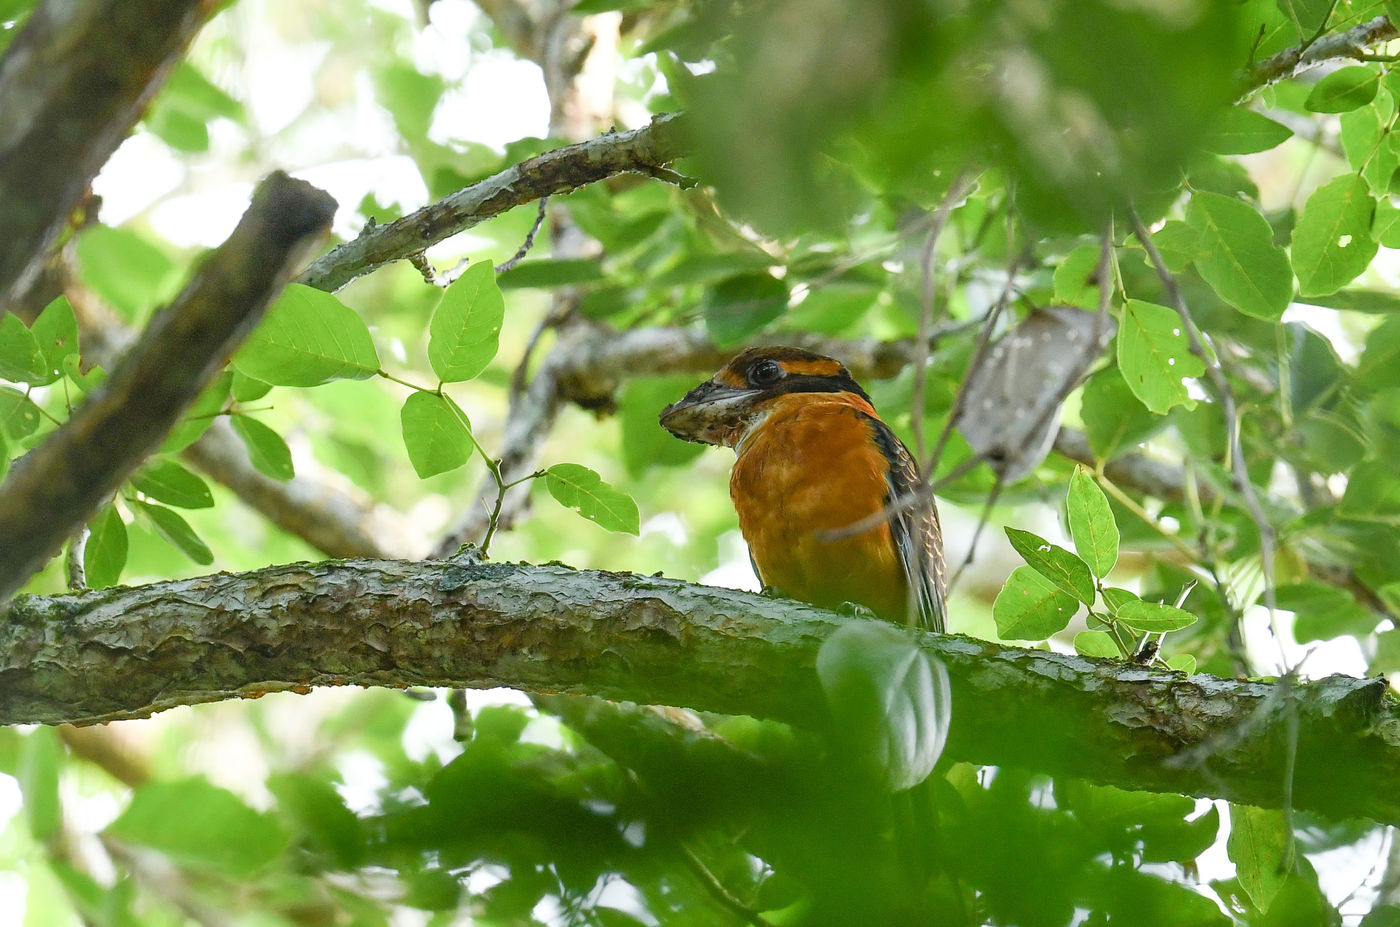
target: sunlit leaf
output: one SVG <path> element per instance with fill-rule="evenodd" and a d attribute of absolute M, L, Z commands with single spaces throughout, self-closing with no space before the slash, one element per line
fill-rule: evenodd
<path fill-rule="evenodd" d="M 90 524 L 90 533 L 83 552 L 84 571 L 89 587 L 95 589 L 109 587 L 117 582 L 126 563 L 128 550 L 128 539 L 126 527 L 115 507 L 109 503 Z"/>
<path fill-rule="evenodd" d="M 1137 300 L 1129 300 L 1124 308 L 1117 338 L 1119 366 L 1125 381 L 1134 394 L 1151 411 L 1164 414 L 1177 404 L 1192 408 L 1195 404 L 1182 382 L 1205 372 L 1205 364 L 1191 352 L 1188 338 L 1179 315 L 1170 308 Z"/>
<path fill-rule="evenodd" d="M 479 375 L 496 355 L 499 335 L 504 319 L 504 299 L 496 283 L 494 271 L 490 262 L 479 262 L 472 265 L 445 290 L 430 323 L 429 359 L 434 371 L 443 382 L 467 381 Z"/>
<path fill-rule="evenodd" d="M 1181 629 L 1195 623 L 1198 617 L 1182 609 L 1161 603 L 1137 601 L 1125 603 L 1115 610 L 1115 616 L 1122 623 L 1138 631 L 1145 632 L 1167 632 Z"/>
<path fill-rule="evenodd" d="M 1092 605 L 1095 597 L 1095 584 L 1089 566 L 1073 553 L 1032 533 L 1007 526 L 1005 532 L 1012 546 L 1027 562 L 1030 566 L 1064 592 L 1074 596 L 1086 604 Z"/>
<path fill-rule="evenodd" d="M 1351 174 L 1338 177 L 1314 192 L 1307 201 L 1294 231 L 1291 248 L 1293 265 L 1298 277 L 1300 292 L 1304 295 L 1323 295 L 1333 293 L 1363 273 L 1379 249 L 1370 232 L 1374 205 L 1368 186 L 1363 178 Z"/>
<path fill-rule="evenodd" d="M 1200 233 L 1202 250 L 1194 262 L 1201 275 L 1223 300 L 1245 314 L 1271 321 L 1279 320 L 1293 296 L 1293 276 L 1286 252 L 1274 244 L 1272 230 L 1261 214 L 1249 204 L 1234 198 L 1202 191 L 1193 195 L 1187 210 L 1187 222 Z"/>
<path fill-rule="evenodd" d="M 132 486 L 155 501 L 184 508 L 204 508 L 214 506 L 213 496 L 206 483 L 199 477 L 178 463 L 168 458 L 157 458 L 148 464 L 132 478 Z"/>
<path fill-rule="evenodd" d="M 159 535 L 195 562 L 204 565 L 212 564 L 214 558 L 210 549 L 183 517 L 171 509 L 148 503 L 137 503 L 139 510 L 147 516 Z"/>
<path fill-rule="evenodd" d="M 1248 154 L 1264 151 L 1275 147 L 1294 135 L 1292 130 L 1260 113 L 1243 106 L 1235 106 L 1228 110 L 1217 129 L 1207 141 L 1207 148 L 1222 154 Z"/>
<path fill-rule="evenodd" d="M 546 470 L 544 481 L 549 492 L 562 506 L 574 509 L 583 517 L 611 531 L 639 534 L 640 521 L 637 506 L 630 496 L 605 483 L 597 473 L 581 465 L 565 463 L 552 466 Z"/>
<path fill-rule="evenodd" d="M 401 410 L 401 424 L 403 439 L 411 462 L 419 478 L 425 478 L 463 466 L 469 459 L 474 451 L 467 418 L 447 397 L 434 393 L 416 391 L 409 396 Z"/>
<path fill-rule="evenodd" d="M 1317 83 L 1304 102 L 1304 106 L 1310 111 L 1322 113 L 1341 113 L 1366 105 L 1375 96 L 1380 84 L 1380 71 L 1364 66 L 1350 66 L 1333 71 Z"/>
<path fill-rule="evenodd" d="M 4 312 L 0 317 L 0 379 L 37 385 L 51 382 L 47 364 L 34 335 L 14 313 Z"/>
<path fill-rule="evenodd" d="M 41 415 L 39 408 L 23 393 L 10 387 L 0 387 L 0 435 L 6 436 L 13 440 L 19 440 L 32 434 L 39 426 Z"/>
<path fill-rule="evenodd" d="M 1076 468 L 1071 476 L 1067 504 L 1068 523 L 1076 550 L 1097 577 L 1103 578 L 1111 571 L 1118 558 L 1119 532 L 1106 496 L 1091 476 L 1082 468 Z"/>
<path fill-rule="evenodd" d="M 337 379 L 363 379 L 374 375 L 379 369 L 379 359 L 368 329 L 358 314 L 329 293 L 298 284 L 289 284 L 233 359 L 233 366 L 245 376 L 279 386 L 312 387 Z"/>
<path fill-rule="evenodd" d="M 1075 596 L 1062 591 L 1030 566 L 1020 566 L 1013 571 L 994 601 L 993 616 L 996 623 L 998 636 L 1006 640 L 1043 640 L 1064 629 L 1079 608 L 1079 601 Z"/>
<path fill-rule="evenodd" d="M 1074 650 L 1080 655 L 1107 658 L 1117 658 L 1122 656 L 1121 651 L 1111 634 L 1103 631 L 1092 630 L 1080 632 L 1074 636 Z"/>

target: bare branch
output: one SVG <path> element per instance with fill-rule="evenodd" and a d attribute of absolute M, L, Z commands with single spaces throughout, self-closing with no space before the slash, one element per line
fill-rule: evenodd
<path fill-rule="evenodd" d="M 327 230 L 336 205 L 327 193 L 276 172 L 254 192 L 253 203 L 228 240 L 213 253 L 176 300 L 154 317 L 140 340 L 123 358 L 110 377 L 61 428 L 16 464 L 0 488 L 0 602 L 17 590 L 102 503 L 157 445 L 259 319 L 305 253 Z"/>
<path fill-rule="evenodd" d="M 6 100 L 5 117 L 0 123 L 0 228 L 4 228 L 5 246 L 0 248 L 0 308 L 8 304 L 28 283 L 84 196 L 91 180 L 139 118 L 145 106 L 217 4 L 206 0 L 92 0 L 80 3 L 50 1 L 39 4 L 0 60 L 0 99 Z"/>
<path fill-rule="evenodd" d="M 291 565 L 70 596 L 16 598 L 0 626 L 0 723 L 91 721 L 143 716 L 172 706 L 322 685 L 510 687 L 774 718 L 811 729 L 825 726 L 826 704 L 814 668 L 818 647 L 848 619 L 795 601 L 693 585 L 669 579 L 545 566 L 475 563 L 460 559 L 441 563 L 357 561 Z M 972 763 L 1017 766 L 1131 788 L 1209 796 L 1275 808 L 1282 803 L 1288 715 L 1296 711 L 1299 735 L 1294 800 L 1298 808 L 1400 823 L 1400 797 L 1390 785 L 1400 774 L 1400 707 L 1386 696 L 1386 681 L 1336 677 L 1297 686 L 1282 700 L 1273 685 L 1167 672 L 1117 662 L 1001 646 L 960 636 L 924 634 L 912 638 L 947 666 L 953 685 L 953 723 L 946 754 Z"/>
<path fill-rule="evenodd" d="M 1367 60 L 1367 48 L 1395 38 L 1400 34 L 1386 16 L 1380 16 L 1344 32 L 1328 35 L 1284 50 L 1250 67 L 1241 77 L 1240 95 L 1245 95 L 1265 86 L 1293 76 L 1309 68 L 1334 59 L 1349 59 Z"/>
<path fill-rule="evenodd" d="M 402 259 L 517 206 L 551 195 L 569 191 L 629 170 L 644 172 L 666 164 L 683 154 L 677 131 L 678 114 L 664 114 L 638 130 L 610 134 L 552 151 L 522 162 L 393 222 L 365 229 L 357 238 L 340 246 L 313 262 L 296 281 L 327 291 L 337 290 L 352 280 L 394 260 Z"/>

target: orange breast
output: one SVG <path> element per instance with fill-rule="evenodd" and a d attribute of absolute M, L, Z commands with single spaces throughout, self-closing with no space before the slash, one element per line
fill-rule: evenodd
<path fill-rule="evenodd" d="M 822 538 L 823 532 L 837 532 L 883 508 L 888 493 L 887 466 L 863 414 L 874 415 L 870 405 L 847 393 L 790 395 L 778 398 L 764 421 L 754 427 L 740 444 L 729 487 L 741 527 L 762 582 L 792 597 L 830 608 L 849 602 L 866 606 L 884 618 L 905 623 L 909 606 L 906 581 L 887 522 L 860 533 L 832 539 Z"/>

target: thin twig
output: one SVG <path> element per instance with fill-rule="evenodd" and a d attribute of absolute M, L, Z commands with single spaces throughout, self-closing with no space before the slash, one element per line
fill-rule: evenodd
<path fill-rule="evenodd" d="M 682 859 L 686 865 L 716 900 L 724 907 L 755 927 L 772 927 L 769 922 L 738 899 L 728 890 L 690 848 L 682 843 L 680 847 Z"/>
<path fill-rule="evenodd" d="M 1247 469 L 1240 437 L 1241 428 L 1236 401 L 1231 387 L 1213 354 L 1206 350 L 1203 335 L 1198 328 L 1173 275 L 1168 268 L 1136 210 L 1129 211 L 1135 235 L 1143 246 L 1184 325 L 1192 353 L 1203 361 L 1208 378 L 1220 396 L 1225 420 L 1234 481 L 1260 534 L 1261 562 L 1263 573 L 1265 603 L 1284 672 L 1292 671 L 1276 623 L 1276 599 L 1274 581 L 1275 533 L 1259 500 Z"/>
<path fill-rule="evenodd" d="M 549 197 L 544 195 L 539 201 L 537 216 L 522 245 L 512 257 L 501 264 L 495 266 L 494 271 L 499 274 L 510 270 L 526 256 L 533 246 L 537 235 L 543 224 L 546 214 L 546 209 Z M 459 264 L 460 269 L 465 269 L 465 264 Z M 460 273 L 459 269 L 454 269 L 454 273 Z"/>
<path fill-rule="evenodd" d="M 927 365 L 935 307 L 934 271 L 933 266 L 937 243 L 950 218 L 953 207 L 963 199 L 975 181 L 975 175 L 965 168 L 955 178 L 933 215 L 921 257 L 921 307 L 916 338 L 911 426 L 916 448 L 916 459 L 924 460 L 926 451 L 923 424 L 927 375 Z"/>

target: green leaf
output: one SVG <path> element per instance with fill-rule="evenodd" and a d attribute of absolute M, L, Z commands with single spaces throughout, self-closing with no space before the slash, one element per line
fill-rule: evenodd
<path fill-rule="evenodd" d="M 997 626 L 998 636 L 1004 640 L 1043 640 L 1064 629 L 1078 609 L 1079 603 L 1075 596 L 1063 592 L 1030 566 L 1021 566 L 1013 571 L 994 602 L 993 616 Z"/>
<path fill-rule="evenodd" d="M 489 262 L 478 262 L 467 269 L 443 294 L 430 322 L 429 359 L 435 373 L 443 382 L 457 382 L 471 379 L 480 374 L 495 356 L 499 346 L 498 340 L 504 317 L 504 299 L 496 283 L 493 267 Z"/>
<path fill-rule="evenodd" d="M 1060 589 L 1088 605 L 1092 605 L 1095 597 L 1095 584 L 1089 566 L 1072 552 L 1053 544 L 1033 533 L 1007 526 L 1004 530 L 1012 546 L 1027 562 L 1030 566 Z"/>
<path fill-rule="evenodd" d="M 1206 148 L 1221 154 L 1236 155 L 1255 153 L 1271 149 L 1285 141 L 1294 134 L 1290 129 L 1255 111 L 1243 106 L 1236 106 L 1227 110 L 1216 130 L 1206 142 Z"/>
<path fill-rule="evenodd" d="M 132 485 L 139 491 L 154 500 L 183 508 L 203 508 L 212 507 L 214 503 L 212 493 L 202 479 L 176 462 L 167 458 L 156 458 L 131 479 Z"/>
<path fill-rule="evenodd" d="M 115 507 L 108 503 L 90 524 L 90 534 L 83 552 L 84 569 L 89 588 L 98 589 L 114 585 L 118 580 L 127 560 L 128 548 L 128 539 L 126 527 Z"/>
<path fill-rule="evenodd" d="M 1105 585 L 1102 589 L 1102 594 L 1111 614 L 1116 616 L 1121 608 L 1128 603 L 1142 601 L 1137 594 L 1125 589 Z"/>
<path fill-rule="evenodd" d="M 37 429 L 40 422 L 41 414 L 40 410 L 24 393 L 9 387 L 0 387 L 0 434 L 16 440 L 27 437 Z"/>
<path fill-rule="evenodd" d="M 35 840 L 42 842 L 58 833 L 62 820 L 59 790 L 59 775 L 62 758 L 62 749 L 56 732 L 52 727 L 39 726 L 21 740 L 16 775 L 23 798 L 23 806 L 30 831 Z"/>
<path fill-rule="evenodd" d="M 253 417 L 245 414 L 232 415 L 231 424 L 233 429 L 248 449 L 251 461 L 255 469 L 271 478 L 282 481 L 290 480 L 296 475 L 290 451 L 286 443 L 275 430 Z"/>
<path fill-rule="evenodd" d="M 577 464 L 565 463 L 552 466 L 545 472 L 545 484 L 552 497 L 565 507 L 575 509 L 583 517 L 610 531 L 639 534 L 639 510 L 631 497 L 604 482 L 596 472 Z"/>
<path fill-rule="evenodd" d="M 1236 198 L 1200 191 L 1192 195 L 1187 211 L 1187 221 L 1201 236 L 1202 253 L 1194 260 L 1199 273 L 1224 301 L 1245 314 L 1269 321 L 1278 321 L 1293 297 L 1293 276 L 1286 251 L 1274 245 L 1272 230 L 1262 215 L 1250 205 Z"/>
<path fill-rule="evenodd" d="M 94 225 L 81 232 L 75 241 L 80 278 L 129 322 L 144 318 L 156 307 L 168 301 L 177 291 L 182 275 L 180 267 L 163 251 L 144 237 L 131 229 Z"/>
<path fill-rule="evenodd" d="M 1346 488 L 1339 506 L 1340 514 L 1364 518 L 1400 515 L 1400 476 L 1389 461 L 1365 461 L 1355 467 L 1349 475 Z"/>
<path fill-rule="evenodd" d="M 66 297 L 60 296 L 48 304 L 30 327 L 47 366 L 48 382 L 56 381 L 63 373 L 65 359 L 79 355 L 79 334 L 73 308 Z"/>
<path fill-rule="evenodd" d="M 230 792 L 200 779 L 149 782 L 136 791 L 128 808 L 105 831 L 106 836 L 155 849 L 180 864 L 216 871 L 232 877 L 248 877 L 273 861 L 288 843 L 288 835 L 274 819 L 254 811 Z"/>
<path fill-rule="evenodd" d="M 1138 300 L 1127 300 L 1117 338 L 1119 368 L 1130 389 L 1148 409 L 1162 415 L 1178 404 L 1191 408 L 1195 406 L 1182 381 L 1205 372 L 1205 364 L 1191 352 L 1181 318 L 1170 308 Z"/>
<path fill-rule="evenodd" d="M 1378 70 L 1364 66 L 1341 67 L 1319 81 L 1304 101 L 1304 107 L 1310 111 L 1321 113 L 1342 113 L 1366 105 L 1375 97 L 1380 85 L 1380 74 Z"/>
<path fill-rule="evenodd" d="M 1177 220 L 1168 220 L 1159 230 L 1152 234 L 1152 242 L 1162 256 L 1169 269 L 1175 273 L 1179 273 L 1205 253 L 1201 233 L 1185 221 Z"/>
<path fill-rule="evenodd" d="M 1182 609 L 1162 603 L 1136 601 L 1124 603 L 1115 610 L 1115 617 L 1122 623 L 1138 631 L 1145 632 L 1164 632 L 1178 630 L 1194 623 L 1198 620 L 1197 616 Z"/>
<path fill-rule="evenodd" d="M 1169 668 L 1190 675 L 1195 674 L 1197 662 L 1195 656 L 1190 654 L 1176 654 L 1166 660 Z"/>
<path fill-rule="evenodd" d="M 1082 389 L 1080 415 L 1085 427 L 1091 450 L 1096 458 L 1107 461 L 1132 448 L 1162 428 L 1166 422 L 1165 418 L 1150 411 L 1137 398 L 1124 379 L 1118 365 L 1114 364 L 1103 368 L 1091 376 Z"/>
<path fill-rule="evenodd" d="M 1118 658 L 1122 656 L 1120 649 L 1111 634 L 1103 631 L 1090 630 L 1077 633 L 1073 643 L 1078 655 L 1106 658 Z"/>
<path fill-rule="evenodd" d="M 289 284 L 233 359 L 234 368 L 248 377 L 281 386 L 313 387 L 337 379 L 363 379 L 375 375 L 379 368 L 379 359 L 368 329 L 358 314 L 330 294 L 299 284 Z"/>
<path fill-rule="evenodd" d="M 1282 811 L 1235 804 L 1230 805 L 1231 826 L 1227 844 L 1227 854 L 1236 867 L 1238 878 L 1256 908 L 1262 913 L 1266 913 L 1292 869 L 1292 835 L 1288 828 L 1287 819 Z"/>
<path fill-rule="evenodd" d="M 815 665 L 831 712 L 837 737 L 860 766 L 868 769 L 891 791 L 908 789 L 924 781 L 934 768 L 945 746 L 951 720 L 951 693 L 947 673 L 941 662 L 924 652 L 910 635 L 884 622 L 861 621 L 844 624 L 821 645 Z"/>
<path fill-rule="evenodd" d="M 420 478 L 425 478 L 455 469 L 466 463 L 472 455 L 473 445 L 466 416 L 447 397 L 434 393 L 417 391 L 409 396 L 401 410 L 401 425 L 404 442 L 412 465 Z"/>
<path fill-rule="evenodd" d="M 597 259 L 526 260 L 496 277 L 500 290 L 526 288 L 548 288 L 596 282 L 607 279 L 600 263 Z"/>
<path fill-rule="evenodd" d="M 1291 246 L 1293 265 L 1302 295 L 1325 295 L 1335 292 L 1363 272 L 1377 253 L 1378 245 L 1371 237 L 1370 230 L 1375 203 L 1363 178 L 1352 173 L 1337 178 L 1314 192 L 1305 205 L 1294 232 Z"/>
<path fill-rule="evenodd" d="M 209 428 L 215 418 L 223 411 L 228 398 L 233 375 L 226 370 L 216 378 L 195 401 L 166 438 L 159 449 L 161 453 L 172 454 L 183 449 L 196 440 Z"/>
<path fill-rule="evenodd" d="M 272 389 L 272 385 L 263 381 L 249 377 L 240 372 L 235 371 L 232 382 L 231 391 L 234 400 L 241 403 L 252 402 L 262 398 Z"/>
<path fill-rule="evenodd" d="M 1067 504 L 1069 528 L 1076 550 L 1097 577 L 1106 577 L 1117 561 L 1119 544 L 1119 532 L 1107 499 L 1092 477 L 1081 467 L 1077 467 L 1071 476 Z"/>
<path fill-rule="evenodd" d="M 315 849 L 331 857 L 341 868 L 350 869 L 364 860 L 366 840 L 365 829 L 357 816 L 345 806 L 344 801 L 331 783 L 305 772 L 299 771 L 294 773 L 279 773 L 268 777 L 267 788 L 276 798 L 284 816 L 305 834 Z"/>
<path fill-rule="evenodd" d="M 783 282 L 766 273 L 749 273 L 725 280 L 711 289 L 707 295 L 702 306 L 707 332 L 716 345 L 722 348 L 735 347 L 782 315 L 787 306 L 788 288 Z"/>
<path fill-rule="evenodd" d="M 1098 245 L 1081 245 L 1069 253 L 1055 269 L 1053 276 L 1054 298 L 1056 302 L 1087 308 L 1097 308 L 1099 301 L 1099 288 L 1097 280 L 1097 272 L 1102 250 Z"/>
<path fill-rule="evenodd" d="M 158 534 L 197 563 L 204 565 L 213 564 L 213 553 L 183 517 L 171 509 L 148 503 L 137 502 L 137 506 L 150 520 Z"/>
<path fill-rule="evenodd" d="M 0 317 L 0 379 L 37 385 L 53 382 L 48 373 L 48 367 L 34 335 L 14 313 L 4 312 Z"/>
<path fill-rule="evenodd" d="M 1400 158 L 1393 145 L 1391 127 L 1395 114 L 1395 100 L 1388 92 L 1377 96 L 1371 104 L 1344 114 L 1340 118 L 1340 134 L 1343 147 L 1352 170 L 1364 177 L 1372 190 L 1383 198 L 1389 191 L 1391 180 L 1400 164 Z"/>

